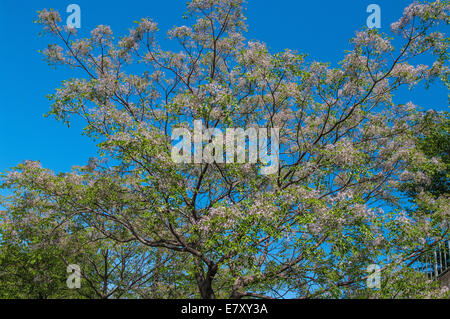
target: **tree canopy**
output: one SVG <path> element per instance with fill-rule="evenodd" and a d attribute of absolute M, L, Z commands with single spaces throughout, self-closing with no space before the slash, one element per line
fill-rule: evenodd
<path fill-rule="evenodd" d="M 375 29 L 358 30 L 339 66 L 333 67 L 291 50 L 272 54 L 263 42 L 245 40 L 244 4 L 241 0 L 190 0 L 185 25 L 172 28 L 168 34 L 180 51 L 164 50 L 157 41 L 158 25 L 145 17 L 126 36 L 116 39 L 110 27 L 101 25 L 91 31 L 91 38 L 77 39 L 76 30 L 62 26 L 59 12 L 43 9 L 36 22 L 59 41 L 42 51 L 49 64 L 71 67 L 75 75 L 49 96 L 52 104 L 48 115 L 68 124 L 74 116 L 85 121 L 84 133 L 97 143 L 98 156 L 66 173 L 56 173 L 29 159 L 2 175 L 2 187 L 13 192 L 2 203 L 0 263 L 0 296 L 26 297 L 145 298 L 282 298 L 345 298 L 363 290 L 366 297 L 439 297 L 447 294 L 409 264 L 428 248 L 448 236 L 449 205 L 448 192 L 448 119 L 446 136 L 429 128 L 430 117 L 411 101 L 394 102 L 394 93 L 403 87 L 410 87 L 412 98 L 418 83 L 433 85 L 440 79 L 448 81 L 448 40 L 438 27 L 449 23 L 449 1 L 414 3 L 407 7 L 399 20 L 391 25 L 391 34 L 382 34 Z M 261 174 L 265 162 L 225 163 L 215 160 L 220 151 L 214 148 L 212 160 L 195 163 L 175 163 L 172 159 L 172 131 L 177 128 L 191 129 L 199 119 L 206 129 L 251 128 L 279 129 L 279 138 L 268 136 L 269 144 L 279 143 L 278 168 L 273 174 Z M 65 284 L 67 264 L 80 264 L 83 280 L 81 289 L 69 290 Z M 382 289 L 366 289 L 368 265 L 380 265 Z M 422 213 L 405 199 L 405 193 L 422 207 L 433 207 Z M 17 277 L 28 287 L 26 291 L 12 287 Z M 202 142 L 205 149 L 212 136 Z"/>

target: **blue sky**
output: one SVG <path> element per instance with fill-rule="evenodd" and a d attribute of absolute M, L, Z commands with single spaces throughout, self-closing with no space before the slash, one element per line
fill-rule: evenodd
<path fill-rule="evenodd" d="M 54 92 L 61 82 L 72 75 L 67 69 L 60 67 L 55 70 L 49 67 L 37 51 L 46 47 L 51 39 L 37 36 L 41 28 L 32 22 L 37 16 L 36 11 L 45 8 L 53 8 L 61 11 L 63 20 L 67 19 L 66 7 L 73 2 L 81 7 L 82 21 L 81 36 L 87 35 L 97 24 L 107 24 L 111 26 L 116 35 L 124 35 L 134 22 L 142 17 L 150 17 L 159 23 L 161 39 L 165 37 L 165 31 L 175 25 L 183 24 L 182 16 L 185 11 L 185 0 L 158 1 L 154 0 L 129 0 L 125 1 L 109 0 L 98 0 L 94 1 L 78 0 L 65 1 L 61 0 L 16 1 L 0 0 L 0 58 L 2 62 L 0 74 L 0 171 L 7 169 L 26 159 L 42 161 L 43 166 L 58 171 L 69 171 L 71 166 L 85 164 L 88 158 L 96 155 L 95 145 L 86 137 L 81 135 L 81 123 L 74 123 L 70 129 L 51 118 L 44 118 L 43 114 L 49 110 L 49 103 L 45 96 Z M 247 38 L 266 42 L 272 51 L 279 51 L 288 48 L 309 54 L 311 59 L 335 64 L 344 56 L 344 50 L 349 48 L 348 40 L 353 36 L 355 31 L 365 26 L 368 15 L 365 8 L 372 3 L 380 5 L 382 12 L 382 32 L 388 32 L 390 23 L 398 19 L 403 9 L 412 1 L 402 0 L 350 0 L 342 1 L 328 0 L 316 1 L 282 0 L 248 0 L 247 11 L 249 30 Z M 430 91 L 420 90 L 415 93 L 404 92 L 397 97 L 398 102 L 404 103 L 410 100 L 427 109 L 447 109 L 447 91 L 443 86 L 439 85 Z"/>

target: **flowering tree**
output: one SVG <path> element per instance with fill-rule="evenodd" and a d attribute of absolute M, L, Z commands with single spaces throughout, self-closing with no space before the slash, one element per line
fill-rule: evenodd
<path fill-rule="evenodd" d="M 172 254 L 166 254 L 157 248 L 151 249 L 134 242 L 120 243 L 110 239 L 102 233 L 95 230 L 77 216 L 70 221 L 63 214 L 46 206 L 46 201 L 35 197 L 33 193 L 27 193 L 14 198 L 14 203 L 2 217 L 2 225 L 6 226 L 0 230 L 0 298 L 36 298 L 40 299 L 57 298 L 136 298 L 181 297 L 173 290 L 176 289 L 165 284 L 175 281 L 173 262 L 178 258 Z M 76 280 L 75 267 L 80 269 Z M 179 276 L 176 281 L 183 281 Z M 75 284 L 77 279 L 80 285 Z"/>
<path fill-rule="evenodd" d="M 422 115 L 412 102 L 398 104 L 393 101 L 394 91 L 408 85 L 412 91 L 418 83 L 448 77 L 447 40 L 438 28 L 439 23 L 448 24 L 448 0 L 407 6 L 400 20 L 391 25 L 393 39 L 374 30 L 361 30 L 351 41 L 352 46 L 338 67 L 307 60 L 305 56 L 289 50 L 272 54 L 262 42 L 246 42 L 242 0 L 193 0 L 188 5 L 189 26 L 175 27 L 167 33 L 179 47 L 180 52 L 164 51 L 156 41 L 157 23 L 143 18 L 129 34 L 116 41 L 110 28 L 102 25 L 93 30 L 89 39 L 75 39 L 75 29 L 62 28 L 59 13 L 42 10 L 37 21 L 45 30 L 59 39 L 60 44 L 52 44 L 43 52 L 49 63 L 67 65 L 77 71 L 76 78 L 68 80 L 51 96 L 52 106 L 49 114 L 66 123 L 75 115 L 87 123 L 83 132 L 98 143 L 99 157 L 68 173 L 56 174 L 32 161 L 22 163 L 4 176 L 4 186 L 15 191 L 12 200 L 5 203 L 7 217 L 26 197 L 34 203 L 27 206 L 28 215 L 38 214 L 33 207 L 40 207 L 63 225 L 77 225 L 119 245 L 129 243 L 156 250 L 172 262 L 173 270 L 185 282 L 177 288 L 186 296 L 238 298 L 247 297 L 346 297 L 366 285 L 367 265 L 380 264 L 383 283 L 397 277 L 408 283 L 408 296 L 437 295 L 433 285 L 422 286 L 426 279 L 406 264 L 448 233 L 448 193 L 433 200 L 436 208 L 428 215 L 407 213 L 399 189 L 404 182 L 416 180 L 426 184 L 431 179 L 424 173 L 410 174 L 410 163 L 441 165 L 439 159 L 426 157 L 416 146 L 415 136 L 423 129 Z M 201 163 L 178 164 L 171 160 L 172 131 L 177 128 L 192 128 L 194 120 L 200 120 L 207 129 L 245 128 L 258 127 L 279 129 L 279 151 L 279 169 L 272 175 L 262 175 L 258 169 L 265 163 L 222 163 L 212 160 Z M 384 294 L 399 296 L 398 285 L 384 285 Z M 417 65 L 415 57 L 425 56 L 430 65 Z M 66 232 L 67 241 L 74 240 L 71 232 Z M 4 219 L 5 229 L 11 225 Z"/>

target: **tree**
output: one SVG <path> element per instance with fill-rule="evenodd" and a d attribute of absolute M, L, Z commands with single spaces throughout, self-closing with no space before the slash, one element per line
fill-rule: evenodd
<path fill-rule="evenodd" d="M 272 54 L 262 42 L 246 41 L 242 0 L 193 0 L 188 5 L 189 26 L 174 27 L 168 34 L 179 46 L 180 52 L 164 51 L 156 41 L 157 24 L 149 18 L 142 19 L 130 33 L 116 41 L 110 28 L 102 25 L 93 30 L 89 39 L 75 39 L 75 29 L 62 28 L 59 13 L 51 10 L 41 10 L 38 21 L 47 32 L 57 37 L 62 45 L 52 44 L 43 52 L 48 62 L 72 67 L 76 75 L 50 96 L 52 107 L 49 114 L 68 124 L 74 115 L 86 122 L 84 133 L 97 142 L 100 158 L 70 172 L 56 175 L 36 162 L 27 161 L 4 175 L 4 187 L 15 190 L 13 199 L 32 193 L 34 199 L 51 207 L 68 223 L 82 217 L 84 226 L 118 243 L 127 242 L 152 249 L 159 249 L 170 255 L 182 286 L 178 290 L 186 297 L 262 298 L 292 296 L 303 298 L 349 296 L 349 290 L 365 287 L 368 265 L 378 264 L 387 277 L 421 253 L 424 242 L 440 240 L 448 231 L 429 221 L 448 219 L 448 209 L 435 210 L 426 217 L 408 214 L 400 199 L 402 180 L 411 162 L 428 159 L 417 150 L 415 137 L 421 130 L 421 114 L 412 102 L 398 104 L 393 101 L 394 92 L 405 85 L 414 88 L 420 81 L 433 85 L 432 80 L 448 76 L 447 41 L 437 26 L 448 23 L 448 1 L 411 4 L 391 27 L 398 49 L 393 48 L 394 39 L 373 30 L 362 30 L 357 33 L 339 67 L 308 60 L 306 56 L 290 50 Z M 251 128 L 279 129 L 279 137 L 268 136 L 269 145 L 279 144 L 278 168 L 274 174 L 266 175 L 259 170 L 267 163 L 224 163 L 219 160 L 224 150 L 212 143 L 214 133 L 208 133 L 201 147 L 211 157 L 200 163 L 175 163 L 172 159 L 172 131 L 177 128 L 192 129 L 197 119 L 208 129 Z M 408 280 L 409 290 L 423 292 L 424 286 Z M 418 56 L 425 56 L 431 65 L 415 64 Z M 395 296 L 398 292 L 393 288 L 382 293 Z"/>
<path fill-rule="evenodd" d="M 13 202 L 5 202 L 7 209 L 3 212 L 2 225 L 0 232 L 0 280 L 2 284 L 0 290 L 0 298 L 34 298 L 38 299 L 59 298 L 129 298 L 148 297 L 157 298 L 158 296 L 177 297 L 176 288 L 171 284 L 176 273 L 170 263 L 177 259 L 163 251 L 140 246 L 133 242 L 119 242 L 111 240 L 102 233 L 91 227 L 79 216 L 75 219 L 66 218 L 63 214 L 51 210 L 51 204 L 42 199 L 35 201 L 30 193 L 23 196 L 16 196 Z M 67 283 L 70 266 L 80 266 L 80 287 L 71 290 Z"/>

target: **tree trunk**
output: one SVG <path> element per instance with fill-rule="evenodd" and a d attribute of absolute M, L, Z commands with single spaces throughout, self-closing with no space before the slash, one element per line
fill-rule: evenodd
<path fill-rule="evenodd" d="M 200 260 L 194 260 L 198 268 L 199 266 L 199 271 L 195 275 L 197 283 L 200 293 L 202 299 L 216 299 L 216 297 L 212 285 L 213 280 L 218 270 L 218 265 L 210 263 L 208 266 L 206 273 L 200 265 Z"/>
<path fill-rule="evenodd" d="M 212 287 L 212 280 L 210 279 L 206 279 L 198 281 L 198 285 L 200 293 L 202 299 L 215 299 L 216 297 Z"/>

